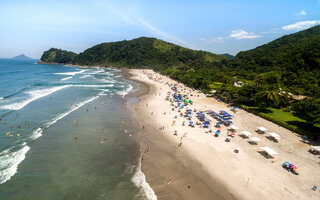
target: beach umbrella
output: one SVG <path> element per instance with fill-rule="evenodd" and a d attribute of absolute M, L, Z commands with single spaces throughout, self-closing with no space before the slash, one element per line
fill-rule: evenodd
<path fill-rule="evenodd" d="M 219 134 L 220 134 L 220 131 L 217 131 L 214 133 Z"/>
<path fill-rule="evenodd" d="M 224 123 L 221 122 L 217 122 L 218 125 L 222 125 Z"/>

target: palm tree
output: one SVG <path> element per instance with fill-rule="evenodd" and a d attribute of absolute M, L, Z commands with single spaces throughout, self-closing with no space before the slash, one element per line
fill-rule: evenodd
<path fill-rule="evenodd" d="M 279 102 L 281 97 L 279 96 L 281 96 L 279 91 L 275 90 L 264 90 L 264 91 L 257 93 L 257 95 L 255 99 L 258 104 L 265 103 L 269 105 L 270 111 L 271 109 L 271 105 L 275 103 L 275 102 Z"/>

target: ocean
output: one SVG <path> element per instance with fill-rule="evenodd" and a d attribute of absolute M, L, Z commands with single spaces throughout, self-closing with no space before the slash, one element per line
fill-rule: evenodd
<path fill-rule="evenodd" d="M 84 68 L 59 65 L 50 65 L 36 64 L 36 60 L 24 60 L 0 59 L 0 199 L 46 199 L 50 200 L 75 199 L 114 199 L 118 200 L 133 199 L 156 199 L 155 194 L 146 181 L 145 177 L 140 168 L 140 148 L 136 136 L 139 131 L 139 127 L 125 106 L 138 100 L 133 97 L 126 99 L 125 94 L 138 87 L 135 83 L 125 79 L 119 70 L 104 68 Z"/>

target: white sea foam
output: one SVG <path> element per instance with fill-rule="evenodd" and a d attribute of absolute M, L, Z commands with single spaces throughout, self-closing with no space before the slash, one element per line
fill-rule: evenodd
<path fill-rule="evenodd" d="M 99 70 L 95 71 L 86 73 L 87 74 L 92 75 L 104 72 L 104 70 Z"/>
<path fill-rule="evenodd" d="M 112 87 L 115 85 L 113 84 L 109 84 L 107 85 L 70 85 L 73 87 L 92 87 L 101 88 L 108 87 Z"/>
<path fill-rule="evenodd" d="M 56 75 L 62 75 L 75 76 L 76 74 L 80 74 L 85 72 L 86 71 L 88 70 L 79 70 L 81 71 L 72 72 L 58 73 L 53 73 Z"/>
<path fill-rule="evenodd" d="M 11 152 L 6 152 L 6 154 L 0 157 L 0 184 L 4 183 L 10 179 L 17 171 L 18 165 L 25 159 L 25 155 L 29 150 L 31 148 L 24 143 L 24 147 L 13 154 L 9 153 Z"/>
<path fill-rule="evenodd" d="M 62 81 L 69 80 L 67 79 L 72 79 L 73 77 L 72 76 L 70 77 L 59 79 Z"/>
<path fill-rule="evenodd" d="M 26 94 L 29 94 L 30 96 L 31 97 L 23 101 L 10 104 L 6 105 L 0 107 L 0 109 L 11 110 L 19 110 L 21 109 L 33 101 L 46 96 L 55 92 L 62 89 L 69 87 L 69 85 L 64 85 L 66 86 L 60 86 L 46 89 L 34 90 L 26 92 Z"/>
<path fill-rule="evenodd" d="M 137 166 L 136 171 L 134 175 L 131 180 L 137 187 L 141 189 L 141 193 L 142 192 L 144 197 L 149 200 L 157 200 L 157 197 L 155 193 L 148 183 L 147 183 L 145 175 L 141 170 L 141 158 Z"/>
<path fill-rule="evenodd" d="M 35 130 L 31 136 L 32 141 L 33 140 L 37 140 L 36 139 L 42 136 L 42 131 L 44 131 L 40 128 L 39 128 Z"/>
<path fill-rule="evenodd" d="M 116 93 L 124 98 L 124 96 L 128 94 L 133 88 L 131 84 L 129 84 L 129 86 L 126 90 L 122 91 L 120 91 L 116 92 Z"/>
<path fill-rule="evenodd" d="M 83 79 L 89 77 L 91 77 L 91 75 L 87 75 L 89 74 L 85 75 L 84 75 L 79 78 Z"/>
<path fill-rule="evenodd" d="M 47 128 L 54 124 L 55 123 L 68 115 L 74 111 L 78 109 L 84 105 L 98 98 L 98 96 L 94 96 L 96 97 L 93 97 L 87 100 L 76 104 L 72 106 L 70 110 L 66 111 L 66 112 L 59 115 L 51 120 L 47 123 L 46 123 L 45 127 Z"/>
<path fill-rule="evenodd" d="M 116 81 L 109 79 L 95 79 L 103 83 L 112 83 L 112 84 L 116 83 Z"/>
<path fill-rule="evenodd" d="M 107 92 L 111 90 L 108 89 L 97 89 L 104 92 Z"/>
<path fill-rule="evenodd" d="M 0 100 L 3 100 L 5 98 L 1 97 L 0 96 Z"/>

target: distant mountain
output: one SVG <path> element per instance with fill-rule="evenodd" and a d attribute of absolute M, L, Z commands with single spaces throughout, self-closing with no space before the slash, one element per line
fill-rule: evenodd
<path fill-rule="evenodd" d="M 235 57 L 233 55 L 227 53 L 223 54 L 219 54 L 228 58 L 228 60 L 231 60 Z"/>
<path fill-rule="evenodd" d="M 25 56 L 27 55 L 22 54 L 17 56 L 16 56 L 11 59 L 15 59 L 24 60 L 28 60 L 32 59 L 32 58 Z"/>
<path fill-rule="evenodd" d="M 45 51 L 40 60 L 45 62 L 66 63 L 71 63 L 81 65 L 91 65 L 112 66 L 134 68 L 151 68 L 155 66 L 169 67 L 173 65 L 177 65 L 185 63 L 196 63 L 201 64 L 219 62 L 226 59 L 226 57 L 208 52 L 192 50 L 154 38 L 142 37 L 128 41 L 127 40 L 115 42 L 103 43 L 92 47 L 77 55 L 74 53 L 56 49 L 52 49 Z"/>

